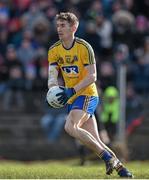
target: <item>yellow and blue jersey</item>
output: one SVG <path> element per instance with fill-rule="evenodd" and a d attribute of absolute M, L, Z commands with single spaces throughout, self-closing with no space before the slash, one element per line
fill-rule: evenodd
<path fill-rule="evenodd" d="M 65 48 L 60 40 L 56 42 L 53 46 L 51 46 L 48 52 L 48 60 L 50 65 L 56 65 L 58 69 L 60 69 L 61 72 L 65 83 L 65 85 L 67 88 L 71 88 L 75 86 L 77 84 L 86 76 L 87 72 L 85 66 L 96 63 L 95 62 L 95 59 L 93 50 L 91 46 L 84 40 L 76 37 L 71 48 L 67 49 Z M 71 98 L 70 98 L 68 102 L 69 103 L 71 104 L 76 97 L 79 96 L 83 95 L 88 96 L 98 96 L 98 94 L 95 83 L 92 83 L 92 84 L 81 90 L 77 92 L 78 93 Z"/>

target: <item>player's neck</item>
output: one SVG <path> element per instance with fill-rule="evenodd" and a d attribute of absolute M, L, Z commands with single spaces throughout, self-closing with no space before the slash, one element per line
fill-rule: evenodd
<path fill-rule="evenodd" d="M 75 39 L 75 37 L 71 37 L 71 38 L 66 39 L 68 40 L 63 40 L 62 43 L 64 47 L 64 48 L 69 49 L 72 47 Z"/>

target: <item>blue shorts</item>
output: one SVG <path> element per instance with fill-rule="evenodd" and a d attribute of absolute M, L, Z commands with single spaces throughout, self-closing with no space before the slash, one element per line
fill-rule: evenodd
<path fill-rule="evenodd" d="M 99 101 L 99 97 L 91 96 L 78 96 L 74 101 L 72 104 L 67 104 L 67 109 L 68 113 L 73 109 L 80 109 L 88 113 L 89 114 L 93 115 L 98 105 Z"/>

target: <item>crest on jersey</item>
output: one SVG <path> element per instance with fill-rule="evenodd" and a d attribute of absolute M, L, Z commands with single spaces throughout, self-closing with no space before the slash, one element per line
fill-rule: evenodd
<path fill-rule="evenodd" d="M 61 57 L 60 56 L 57 62 L 60 64 L 64 64 L 64 59 Z"/>
<path fill-rule="evenodd" d="M 72 63 L 72 60 L 70 55 L 66 55 L 65 58 L 66 58 L 66 62 L 69 64 Z"/>

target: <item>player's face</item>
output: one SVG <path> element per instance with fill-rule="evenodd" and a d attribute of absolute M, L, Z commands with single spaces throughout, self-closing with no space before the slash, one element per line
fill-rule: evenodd
<path fill-rule="evenodd" d="M 56 26 L 58 34 L 60 40 L 68 40 L 71 36 L 72 38 L 73 33 L 72 28 L 68 22 L 64 20 L 59 20 L 56 22 Z"/>

